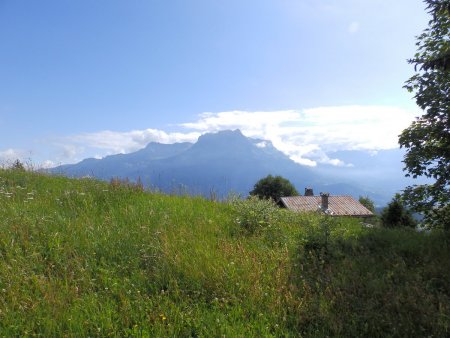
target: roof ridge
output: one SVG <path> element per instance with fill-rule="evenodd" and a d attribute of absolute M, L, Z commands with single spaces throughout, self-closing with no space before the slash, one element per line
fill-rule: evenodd
<path fill-rule="evenodd" d="M 347 215 L 351 216 L 364 217 L 373 215 L 374 214 L 351 195 L 331 195 L 329 200 L 328 209 L 333 211 L 333 216 L 343 216 Z M 317 207 L 321 205 L 321 196 L 314 195 L 312 196 L 289 196 L 281 197 L 281 203 L 287 208 L 296 211 L 318 211 Z"/>
<path fill-rule="evenodd" d="M 284 196 L 280 198 L 290 198 L 307 197 L 322 197 L 319 195 L 306 196 L 304 195 L 300 195 L 296 196 Z M 349 195 L 329 195 L 329 197 L 350 197 L 356 199 L 353 196 Z"/>

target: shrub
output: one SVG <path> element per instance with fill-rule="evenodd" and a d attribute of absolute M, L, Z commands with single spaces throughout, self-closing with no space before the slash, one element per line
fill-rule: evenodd
<path fill-rule="evenodd" d="M 11 167 L 14 170 L 21 171 L 25 171 L 25 167 L 23 163 L 18 159 L 16 159 L 16 162 L 15 160 Z"/>
<path fill-rule="evenodd" d="M 234 212 L 234 217 L 235 223 L 239 225 L 244 230 L 249 233 L 255 233 L 260 229 L 270 227 L 275 223 L 279 209 L 273 201 L 261 199 L 255 196 L 251 196 L 245 200 L 235 197 L 231 198 L 230 202 Z"/>
<path fill-rule="evenodd" d="M 116 177 L 110 179 L 110 187 L 113 189 L 117 189 L 121 187 L 130 189 L 130 190 L 142 192 L 145 190 L 142 181 L 140 177 L 137 178 L 139 179 L 135 182 L 131 182 L 128 178 L 123 179 Z"/>

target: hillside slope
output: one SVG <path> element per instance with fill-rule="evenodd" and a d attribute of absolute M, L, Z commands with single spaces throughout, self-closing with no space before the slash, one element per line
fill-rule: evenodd
<path fill-rule="evenodd" d="M 90 179 L 71 179 L 13 170 L 0 170 L 0 336 L 63 336 L 208 337 L 363 336 L 378 337 L 429 336 L 448 337 L 450 324 L 450 273 L 449 236 L 438 232 L 427 234 L 404 230 L 369 229 L 350 219 L 329 219 L 315 215 L 295 214 L 277 208 L 264 201 L 234 201 L 220 203 L 198 198 L 149 193 L 136 186 L 115 182 L 111 184 Z"/>

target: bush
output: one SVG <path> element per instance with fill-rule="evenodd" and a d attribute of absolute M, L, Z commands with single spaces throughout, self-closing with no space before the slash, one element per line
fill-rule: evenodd
<path fill-rule="evenodd" d="M 254 233 L 263 228 L 271 227 L 275 222 L 278 214 L 280 210 L 272 200 L 268 200 L 260 199 L 255 196 L 251 196 L 245 200 L 235 197 L 231 199 L 231 203 L 234 213 L 234 217 L 235 223 L 248 233 Z"/>
<path fill-rule="evenodd" d="M 23 163 L 20 160 L 16 159 L 16 162 L 15 160 L 11 167 L 14 170 L 21 171 L 25 171 L 25 167 Z"/>
<path fill-rule="evenodd" d="M 289 305 L 295 315 L 289 317 L 289 328 L 299 336 L 312 337 L 403 337 L 414 336 L 441 337 L 448 336 L 450 324 L 449 313 L 450 288 L 449 279 L 448 238 L 437 232 L 427 234 L 399 229 L 373 228 L 361 227 L 356 221 L 352 224 L 343 219 L 338 226 L 320 221 L 308 226 L 306 236 L 299 238 L 298 248 L 291 259 L 297 268 L 291 269 L 292 301 Z"/>
<path fill-rule="evenodd" d="M 140 177 L 137 178 L 139 179 L 135 182 L 131 182 L 128 178 L 123 179 L 116 177 L 110 179 L 110 186 L 112 189 L 125 188 L 135 191 L 143 192 L 145 189 L 142 182 Z"/>

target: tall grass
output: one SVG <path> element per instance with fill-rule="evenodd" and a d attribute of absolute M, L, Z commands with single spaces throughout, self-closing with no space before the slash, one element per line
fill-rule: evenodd
<path fill-rule="evenodd" d="M 273 337 L 284 336 L 401 336 L 412 335 L 444 336 L 449 334 L 450 261 L 447 235 L 440 233 L 422 234 L 411 231 L 362 228 L 357 220 L 324 218 L 311 214 L 300 215 L 277 209 L 264 201 L 237 201 L 222 203 L 184 196 L 171 196 L 145 191 L 132 184 L 107 183 L 88 179 L 70 179 L 14 170 L 0 170 L 0 336 L 135 336 L 139 337 L 172 336 L 194 337 L 235 336 Z"/>

